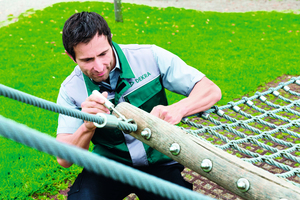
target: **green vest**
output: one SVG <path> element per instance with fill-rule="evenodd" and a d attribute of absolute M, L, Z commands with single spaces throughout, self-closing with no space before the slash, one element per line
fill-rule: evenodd
<path fill-rule="evenodd" d="M 154 69 L 157 65 L 153 58 L 151 50 L 147 49 L 144 50 L 132 48 L 126 49 L 126 55 L 120 47 L 120 46 L 113 42 L 113 44 L 120 62 L 121 71 L 114 97 L 111 101 L 116 105 L 121 102 L 125 101 L 147 112 L 151 112 L 152 108 L 158 105 L 168 105 L 164 88 L 162 84 L 161 77 L 158 70 Z M 123 133 L 118 129 L 113 129 L 97 128 L 92 139 L 94 146 L 93 152 L 95 153 L 128 165 L 133 165 L 132 159 Z M 146 144 L 142 144 L 146 153 L 148 164 L 149 165 L 166 163 L 172 161 L 172 159 L 152 148 Z M 84 79 L 88 94 L 90 96 L 93 90 L 99 90 L 99 86 L 95 84 L 84 74 Z M 139 56 L 135 56 L 137 52 Z M 144 73 L 140 71 L 144 69 Z M 140 63 L 144 63 L 141 66 Z M 138 65 L 134 63 L 139 63 Z"/>

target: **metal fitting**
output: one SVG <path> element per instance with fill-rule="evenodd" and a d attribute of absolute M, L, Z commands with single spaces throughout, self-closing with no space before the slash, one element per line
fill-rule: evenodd
<path fill-rule="evenodd" d="M 245 103 L 250 107 L 251 107 L 255 104 L 251 101 L 249 100 Z"/>
<path fill-rule="evenodd" d="M 277 91 L 273 91 L 273 95 L 277 97 L 281 94 Z"/>
<path fill-rule="evenodd" d="M 180 120 L 184 123 L 187 123 L 188 119 L 188 117 L 184 117 Z"/>
<path fill-rule="evenodd" d="M 249 190 L 250 186 L 250 184 L 248 180 L 244 178 L 240 178 L 236 183 L 237 184 L 237 188 L 242 192 L 247 192 Z"/>
<path fill-rule="evenodd" d="M 149 128 L 145 128 L 141 133 L 141 136 L 147 140 L 149 140 L 151 136 L 151 130 Z"/>
<path fill-rule="evenodd" d="M 176 156 L 177 155 L 180 153 L 180 145 L 176 143 L 173 143 L 170 148 L 171 149 L 169 149 L 172 154 Z"/>
<path fill-rule="evenodd" d="M 264 96 L 260 96 L 259 99 L 263 102 L 264 102 L 268 99 Z"/>
<path fill-rule="evenodd" d="M 287 86 L 284 86 L 283 89 L 287 92 L 291 89 Z"/>
<path fill-rule="evenodd" d="M 96 115 L 102 118 L 103 120 L 102 124 L 101 124 L 94 122 L 94 125 L 98 128 L 103 128 L 107 123 L 107 118 L 105 114 L 103 113 L 97 113 Z"/>
<path fill-rule="evenodd" d="M 232 109 L 236 112 L 238 113 L 241 109 L 239 108 L 241 107 L 235 106 L 234 105 Z"/>
<path fill-rule="evenodd" d="M 135 121 L 133 119 L 129 119 L 125 121 L 126 123 L 131 124 L 137 125 Z M 123 131 L 125 134 L 129 134 L 133 131 L 126 130 L 123 130 Z"/>
<path fill-rule="evenodd" d="M 201 117 L 207 120 L 209 116 L 209 113 L 203 112 L 201 115 Z"/>
<path fill-rule="evenodd" d="M 221 117 L 223 117 L 224 113 L 224 111 L 222 110 L 218 110 L 217 112 L 217 116 L 218 115 Z"/>
<path fill-rule="evenodd" d="M 210 172 L 212 169 L 212 164 L 211 160 L 207 159 L 204 159 L 201 163 L 201 167 L 204 172 Z"/>

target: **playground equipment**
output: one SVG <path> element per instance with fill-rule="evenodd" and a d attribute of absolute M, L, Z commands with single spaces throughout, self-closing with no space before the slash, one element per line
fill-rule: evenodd
<path fill-rule="evenodd" d="M 0 94 L 4 96 L 46 109 L 102 124 L 106 121 L 118 128 L 129 133 L 143 142 L 167 155 L 180 163 L 213 181 L 243 198 L 248 199 L 300 199 L 299 184 L 300 168 L 294 167 L 293 163 L 300 163 L 299 155 L 300 151 L 300 145 L 294 141 L 300 138 L 299 130 L 300 124 L 300 94 L 290 89 L 289 84 L 300 85 L 300 76 L 262 93 L 257 93 L 253 96 L 236 102 L 230 102 L 227 106 L 216 107 L 191 118 L 183 119 L 183 122 L 197 128 L 197 130 L 185 129 L 171 125 L 145 112 L 126 103 L 119 104 L 115 109 L 128 120 L 119 120 L 115 117 L 91 116 L 84 113 L 70 111 L 53 103 L 49 102 L 1 85 Z M 272 174 L 251 164 L 263 163 L 281 169 L 280 173 Z M 18 135 L 11 137 L 7 133 L 8 128 L 3 125 L 9 123 L 1 120 L 0 133 L 8 137 L 23 143 L 22 141 L 17 139 Z M 80 165 L 79 158 L 73 159 L 71 155 L 66 156 L 59 154 L 58 156 Z M 223 151 L 231 149 L 243 159 L 240 159 Z M 280 89 L 294 97 L 291 99 L 287 98 L 280 94 Z M 203 138 L 215 139 L 220 144 L 214 145 Z M 249 148 L 256 148 L 264 153 L 251 152 Z M 183 197 L 177 196 L 167 196 L 172 199 L 179 199 Z M 288 140 L 278 137 L 282 132 Z M 278 161 L 277 157 L 282 157 L 285 162 Z M 158 192 L 159 188 L 155 188 L 151 192 Z M 205 119 L 199 123 L 199 116 Z M 162 193 L 157 193 L 166 196 L 166 192 Z M 282 103 L 275 103 L 278 99 Z M 264 110 L 260 104 L 264 104 Z M 49 149 L 48 153 L 53 153 Z M 203 198 L 199 196 L 195 198 Z"/>

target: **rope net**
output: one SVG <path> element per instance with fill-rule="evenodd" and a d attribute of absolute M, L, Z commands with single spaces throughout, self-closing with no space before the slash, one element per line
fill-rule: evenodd
<path fill-rule="evenodd" d="M 211 143 L 225 151 L 274 174 L 275 176 L 283 178 L 295 185 L 300 187 L 300 128 L 300 77 L 290 79 L 290 81 L 280 84 L 276 87 L 263 92 L 256 92 L 254 96 L 250 97 L 245 97 L 241 100 L 236 102 L 230 102 L 226 105 L 221 107 L 214 107 L 206 112 L 183 120 L 187 132 L 201 139 Z"/>

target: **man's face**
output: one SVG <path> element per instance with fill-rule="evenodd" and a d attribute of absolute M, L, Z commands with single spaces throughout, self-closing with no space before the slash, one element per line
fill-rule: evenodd
<path fill-rule="evenodd" d="M 79 66 L 84 74 L 86 75 L 96 82 L 108 81 L 109 74 L 111 70 L 115 67 L 115 59 L 114 54 L 112 48 L 109 43 L 106 36 L 96 34 L 92 40 L 88 44 L 80 43 L 74 47 L 76 58 L 76 62 Z"/>

